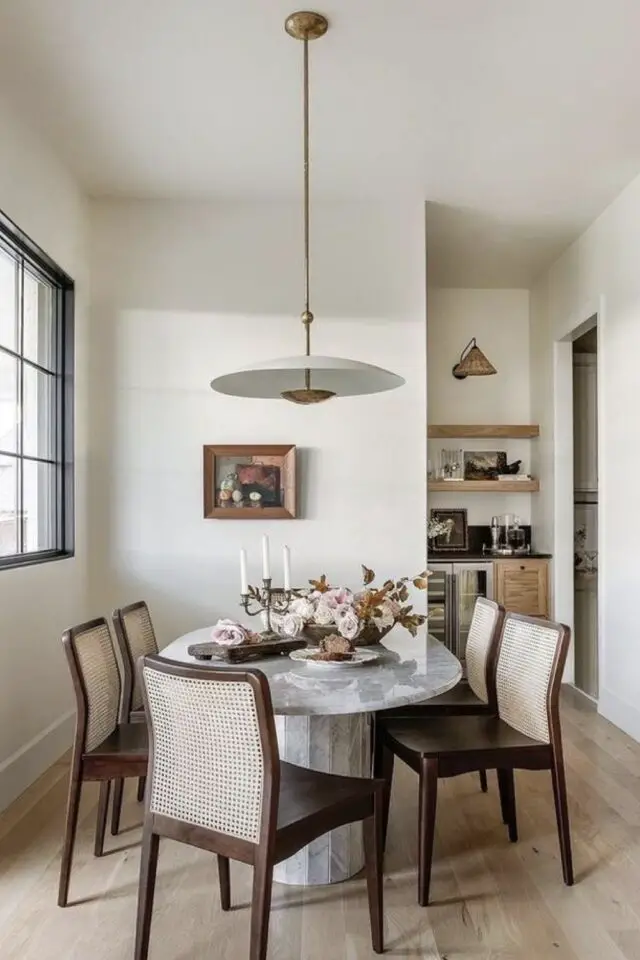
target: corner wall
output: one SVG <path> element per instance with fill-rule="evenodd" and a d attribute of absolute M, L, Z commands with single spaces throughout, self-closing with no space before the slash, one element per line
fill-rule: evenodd
<path fill-rule="evenodd" d="M 637 266 L 640 247 L 640 176 L 614 201 L 601 216 L 538 281 L 533 292 L 534 322 L 532 329 L 532 371 L 535 378 L 534 407 L 552 435 L 557 400 L 554 387 L 554 345 L 598 309 L 599 315 L 599 389 L 600 417 L 599 460 L 600 542 L 599 563 L 601 648 L 599 712 L 640 741 L 640 656 L 637 596 L 637 547 L 640 537 L 640 516 L 636 508 L 638 474 L 640 470 L 640 420 L 636 414 L 638 377 L 637 358 L 640 354 L 640 273 Z M 562 451 L 544 446 L 540 467 L 546 492 L 539 502 L 534 522 L 541 538 L 550 543 L 559 520 L 558 507 L 553 497 L 554 475 L 561 467 Z"/>
<path fill-rule="evenodd" d="M 304 341 L 299 316 L 302 300 L 300 204 L 106 203 L 92 204 L 92 306 L 91 329 L 92 432 L 97 446 L 91 479 L 92 600 L 96 610 L 144 597 L 151 605 L 161 643 L 195 627 L 238 614 L 239 548 L 248 548 L 250 581 L 258 580 L 260 535 L 270 535 L 275 579 L 281 578 L 281 545 L 290 545 L 294 581 L 301 584 L 325 571 L 334 581 L 357 586 L 363 562 L 383 576 L 415 573 L 425 564 L 426 434 L 425 232 L 423 203 L 403 208 L 358 204 L 315 205 L 312 259 L 313 352 L 356 358 L 390 368 L 407 378 L 405 387 L 372 397 L 336 399 L 309 409 L 285 402 L 227 398 L 210 391 L 211 378 L 257 360 L 301 353 Z M 300 486 L 300 520 L 229 522 L 202 519 L 202 444 L 251 443 L 296 443 Z"/>
<path fill-rule="evenodd" d="M 4 808 L 72 745 L 72 694 L 60 642 L 61 630 L 86 616 L 87 567 L 85 514 L 87 461 L 85 315 L 87 296 L 87 276 L 85 262 L 85 212 L 81 197 L 70 177 L 46 147 L 5 104 L 0 102 L 0 208 L 76 280 L 76 558 L 12 570 L 0 570 L 0 608 L 3 612 L 0 645 L 0 809 Z"/>

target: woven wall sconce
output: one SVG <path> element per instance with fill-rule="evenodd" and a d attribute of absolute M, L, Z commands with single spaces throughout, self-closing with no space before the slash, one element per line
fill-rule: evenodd
<path fill-rule="evenodd" d="M 472 338 L 462 352 L 459 362 L 453 367 L 452 371 L 454 378 L 462 380 L 469 376 L 482 376 L 495 375 L 497 371 L 484 354 L 478 347 L 476 343 L 476 339 Z"/>

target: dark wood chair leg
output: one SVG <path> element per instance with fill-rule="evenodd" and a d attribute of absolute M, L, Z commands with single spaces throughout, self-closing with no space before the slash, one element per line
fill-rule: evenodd
<path fill-rule="evenodd" d="M 479 775 L 481 791 L 485 793 L 489 792 L 488 791 L 488 787 L 487 776 L 486 770 L 480 770 Z"/>
<path fill-rule="evenodd" d="M 508 826 L 508 834 L 510 842 L 517 842 L 518 838 L 516 806 L 515 792 L 514 773 L 513 769 L 502 768 L 497 770 L 497 774 L 503 822 Z"/>
<path fill-rule="evenodd" d="M 124 780 L 120 779 L 114 781 L 113 790 L 111 825 L 111 833 L 114 837 L 119 833 L 123 796 Z"/>
<path fill-rule="evenodd" d="M 104 841 L 106 829 L 111 783 L 109 780 L 100 782 L 100 790 L 97 814 L 95 839 L 94 848 L 94 856 L 101 857 L 104 852 Z"/>
<path fill-rule="evenodd" d="M 563 878 L 566 885 L 571 886 L 574 882 L 570 828 L 568 810 L 565 773 L 562 755 L 558 756 L 554 750 L 551 771 L 558 833 L 562 864 Z"/>
<path fill-rule="evenodd" d="M 438 760 L 423 757 L 421 761 L 419 794 L 419 904 L 426 907 L 429 902 L 430 883 L 433 853 L 437 799 L 438 775 Z"/>
<path fill-rule="evenodd" d="M 378 734 L 374 743 L 374 751 L 373 774 L 374 778 L 382 779 L 386 782 L 383 796 L 382 823 L 382 834 L 383 854 L 386 847 L 386 843 L 390 808 L 394 763 L 394 754 L 384 743 Z"/>
<path fill-rule="evenodd" d="M 230 911 L 230 866 L 228 858 L 220 855 L 217 856 L 221 907 L 222 911 Z"/>
<path fill-rule="evenodd" d="M 267 855 L 259 856 L 254 866 L 252 894 L 249 960 L 266 960 L 267 954 L 272 885 L 273 863 L 269 861 Z M 135 960 L 145 960 L 136 956 Z"/>
<path fill-rule="evenodd" d="M 146 777 L 141 777 L 138 779 L 137 792 L 137 802 L 142 803 L 144 800 L 146 785 Z"/>
<path fill-rule="evenodd" d="M 77 828 L 78 817 L 82 786 L 82 782 L 77 774 L 72 772 L 69 785 L 65 831 L 61 863 L 58 899 L 58 906 L 67 907 L 71 868 Z"/>
<path fill-rule="evenodd" d="M 383 798 L 380 794 L 375 797 L 374 815 L 363 821 L 363 834 L 368 898 L 370 918 L 372 943 L 374 952 L 379 954 L 384 952 L 383 923 L 383 882 L 382 859 L 382 828 Z"/>
<path fill-rule="evenodd" d="M 154 897 L 159 845 L 159 837 L 145 826 L 143 834 L 140 871 L 134 960 L 147 960 L 148 955 L 151 923 Z"/>

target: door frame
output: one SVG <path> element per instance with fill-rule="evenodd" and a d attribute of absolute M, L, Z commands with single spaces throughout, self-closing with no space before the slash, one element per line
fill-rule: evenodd
<path fill-rule="evenodd" d="M 606 462 L 603 453 L 605 423 L 604 396 L 604 331 L 606 323 L 605 297 L 601 296 L 587 304 L 576 314 L 569 318 L 565 330 L 554 342 L 554 527 L 553 535 L 554 575 L 554 617 L 574 629 L 575 620 L 574 573 L 574 491 L 573 451 L 574 447 L 573 392 L 573 342 L 595 325 L 597 326 L 597 354 L 596 359 L 597 387 L 598 525 L 598 573 L 597 594 L 598 616 L 598 692 L 605 688 L 606 661 L 605 610 L 605 570 L 603 545 L 606 527 L 605 503 L 606 479 Z M 572 643 L 572 654 L 567 659 L 564 680 L 573 684 L 575 677 L 575 647 Z"/>

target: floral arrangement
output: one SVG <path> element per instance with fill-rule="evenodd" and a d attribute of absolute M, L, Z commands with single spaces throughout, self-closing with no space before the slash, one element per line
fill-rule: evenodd
<path fill-rule="evenodd" d="M 363 565 L 363 588 L 356 592 L 344 587 L 335 587 L 329 584 L 325 573 L 317 580 L 309 580 L 310 588 L 296 592 L 287 612 L 279 617 L 278 630 L 286 636 L 297 636 L 310 627 L 330 628 L 351 641 L 364 637 L 374 639 L 376 635 L 383 636 L 398 622 L 415 636 L 419 626 L 426 622 L 428 616 L 415 613 L 409 599 L 408 583 L 421 590 L 427 587 L 429 572 L 425 571 L 414 577 L 404 577 L 398 580 L 387 580 L 380 586 L 374 586 L 375 572 Z"/>
<path fill-rule="evenodd" d="M 436 537 L 445 536 L 448 541 L 454 526 L 454 520 L 450 518 L 443 520 L 436 516 L 432 516 L 428 521 L 427 536 L 429 541 L 436 538 Z"/>

